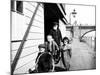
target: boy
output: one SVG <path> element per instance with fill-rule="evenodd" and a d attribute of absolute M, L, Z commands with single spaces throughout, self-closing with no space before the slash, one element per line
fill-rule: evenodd
<path fill-rule="evenodd" d="M 55 63 L 58 63 L 59 59 L 58 60 L 57 52 L 59 51 L 59 47 L 58 46 L 54 40 L 51 35 L 48 35 L 47 37 L 46 48 L 47 52 L 51 53 L 51 56 L 52 54 L 54 61 L 55 59 Z"/>
<path fill-rule="evenodd" d="M 40 54 L 43 54 L 41 53 L 45 52 L 45 44 L 41 44 L 37 47 L 39 48 L 39 52 L 35 62 L 36 62 Z"/>
<path fill-rule="evenodd" d="M 37 47 L 39 48 L 39 52 L 36 59 L 35 64 L 37 62 L 40 55 L 45 52 L 45 44 L 41 44 Z M 35 70 L 32 71 L 30 68 L 29 70 L 29 73 L 35 73 L 37 71 Z"/>
<path fill-rule="evenodd" d="M 49 52 L 45 52 L 41 54 L 40 55 L 37 61 L 36 66 L 36 70 L 38 73 L 47 72 L 53 72 L 54 70 L 54 62 L 52 57 L 51 54 L 47 53 Z"/>

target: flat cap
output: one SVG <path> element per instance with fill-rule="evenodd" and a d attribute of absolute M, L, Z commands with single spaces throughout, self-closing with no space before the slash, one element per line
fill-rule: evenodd
<path fill-rule="evenodd" d="M 45 44 L 39 44 L 38 48 L 45 48 L 46 47 Z"/>

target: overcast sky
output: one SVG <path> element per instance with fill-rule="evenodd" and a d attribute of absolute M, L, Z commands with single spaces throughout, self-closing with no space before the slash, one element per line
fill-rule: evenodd
<path fill-rule="evenodd" d="M 95 7 L 93 6 L 89 6 L 75 5 L 70 5 L 66 4 L 65 9 L 67 15 L 66 16 L 66 17 L 69 22 L 69 14 L 75 9 L 77 13 L 76 16 L 76 18 L 73 18 L 72 14 L 71 17 L 71 23 L 73 24 L 75 20 L 76 20 L 78 24 L 82 24 L 87 25 L 85 24 L 91 25 L 95 25 Z"/>

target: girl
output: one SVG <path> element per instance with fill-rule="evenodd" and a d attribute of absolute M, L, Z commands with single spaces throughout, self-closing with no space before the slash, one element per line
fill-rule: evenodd
<path fill-rule="evenodd" d="M 61 46 L 62 52 L 61 51 L 62 55 L 62 61 L 64 66 L 66 70 L 69 70 L 70 66 L 70 59 L 72 55 L 71 50 L 71 48 L 69 44 L 69 39 L 66 37 L 64 37 L 62 41 L 63 43 L 62 48 Z"/>

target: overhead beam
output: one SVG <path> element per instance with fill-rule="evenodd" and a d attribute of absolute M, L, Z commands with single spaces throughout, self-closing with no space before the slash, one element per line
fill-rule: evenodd
<path fill-rule="evenodd" d="M 65 16 L 65 12 L 63 11 L 64 9 L 63 10 L 60 4 L 57 4 L 57 5 L 63 16 L 64 20 L 66 23 L 67 25 L 68 23 L 68 22 Z"/>

